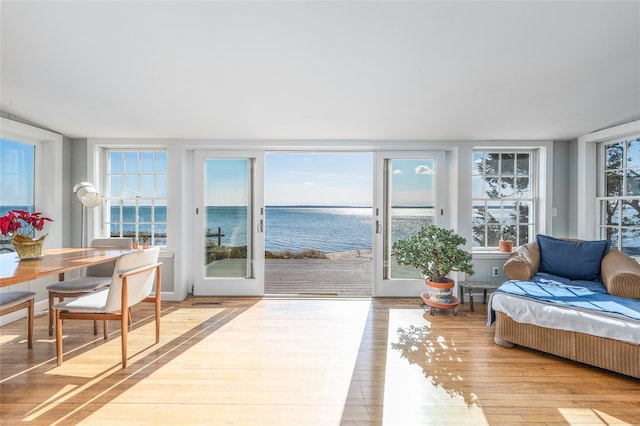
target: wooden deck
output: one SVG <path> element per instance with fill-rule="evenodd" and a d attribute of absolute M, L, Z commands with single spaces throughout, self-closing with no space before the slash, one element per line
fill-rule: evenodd
<path fill-rule="evenodd" d="M 266 261 L 265 270 L 265 294 L 318 295 L 326 295 L 347 297 L 372 296 L 372 259 L 368 257 L 353 257 L 345 259 L 271 259 Z"/>

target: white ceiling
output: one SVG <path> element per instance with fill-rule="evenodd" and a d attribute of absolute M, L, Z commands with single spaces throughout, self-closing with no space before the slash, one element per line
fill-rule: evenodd
<path fill-rule="evenodd" d="M 309 2 L 221 2 L 205 1 L 33 2 L 1 1 L 1 110 L 73 137 L 99 137 L 241 139 L 363 139 L 370 140 L 568 139 L 640 117 L 640 2 L 546 2 L 400 2 Z"/>

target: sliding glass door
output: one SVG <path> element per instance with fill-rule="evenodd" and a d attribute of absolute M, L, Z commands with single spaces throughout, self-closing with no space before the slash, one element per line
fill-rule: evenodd
<path fill-rule="evenodd" d="M 424 152 L 380 152 L 376 154 L 374 226 L 374 296 L 382 296 L 415 297 L 425 290 L 424 280 L 419 271 L 411 267 L 399 265 L 392 253 L 392 244 L 398 240 L 410 237 L 418 232 L 422 226 L 434 224 L 445 227 L 449 226 L 446 193 L 446 175 L 442 170 L 445 160 L 444 152 Z"/>
<path fill-rule="evenodd" d="M 195 154 L 198 171 L 198 186 L 197 191 L 199 202 L 196 211 L 196 257 L 194 266 L 198 272 L 194 283 L 194 295 L 262 295 L 264 291 L 264 174 L 263 170 L 264 156 L 261 152 L 249 152 L 227 153 L 200 151 Z"/>

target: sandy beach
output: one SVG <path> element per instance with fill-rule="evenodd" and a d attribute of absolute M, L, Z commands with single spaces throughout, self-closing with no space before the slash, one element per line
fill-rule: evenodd
<path fill-rule="evenodd" d="M 327 258 L 332 259 L 347 259 L 359 257 L 372 259 L 372 250 L 358 250 L 356 251 L 352 251 L 332 253 L 326 253 Z"/>

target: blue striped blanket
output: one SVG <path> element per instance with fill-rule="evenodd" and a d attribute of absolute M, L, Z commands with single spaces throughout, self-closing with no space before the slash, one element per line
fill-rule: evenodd
<path fill-rule="evenodd" d="M 640 320 L 640 300 L 626 298 L 595 292 L 583 287 L 566 285 L 552 282 L 540 282 L 512 280 L 506 282 L 496 290 L 495 294 L 501 292 L 534 299 L 552 304 L 557 304 L 627 317 L 636 320 Z M 490 304 L 489 315 L 489 325 L 495 321 L 495 314 Z"/>

